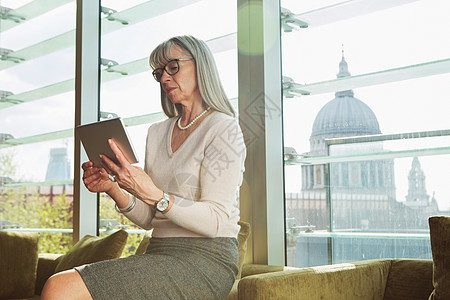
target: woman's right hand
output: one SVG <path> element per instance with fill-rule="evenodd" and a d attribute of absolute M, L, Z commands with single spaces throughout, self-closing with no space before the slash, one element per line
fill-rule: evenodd
<path fill-rule="evenodd" d="M 104 168 L 95 167 L 93 161 L 89 161 L 82 164 L 83 174 L 82 180 L 84 184 L 88 190 L 95 193 L 100 192 L 107 192 L 111 191 L 116 183 L 111 181 L 108 177 L 108 174 Z"/>

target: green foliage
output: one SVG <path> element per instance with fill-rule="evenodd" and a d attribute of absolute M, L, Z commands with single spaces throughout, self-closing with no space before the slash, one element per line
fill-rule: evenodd
<path fill-rule="evenodd" d="M 52 203 L 48 201 L 43 202 L 39 208 L 41 212 L 39 218 L 39 228 L 58 228 L 63 229 L 72 228 L 72 223 L 73 219 L 72 215 L 73 209 L 73 203 L 72 199 L 68 199 L 64 193 L 63 195 L 56 196 Z M 44 234 L 41 234 L 40 244 L 42 251 L 40 252 L 55 253 L 66 253 L 72 245 L 73 237 L 72 233 L 48 233 Z"/>
<path fill-rule="evenodd" d="M 47 196 L 39 195 L 36 189 L 28 190 L 26 187 L 17 188 L 1 189 L 0 212 L 1 212 L 0 219 L 7 220 L 24 228 L 62 229 L 72 229 L 72 201 L 65 194 L 53 196 L 53 204 Z M 39 247 L 39 252 L 50 253 L 66 253 L 72 245 L 72 233 L 54 232 L 41 232 Z"/>
<path fill-rule="evenodd" d="M 100 219 L 111 219 L 116 220 L 122 225 L 126 225 L 128 229 L 141 229 L 133 223 L 122 214 L 118 213 L 114 208 L 114 203 L 107 195 L 101 194 L 100 201 Z M 135 234 L 133 233 L 128 236 L 127 244 L 122 254 L 123 257 L 129 256 L 134 254 L 138 246 L 144 235 L 142 234 Z M 112 231 L 107 230 L 101 234 L 101 236 L 107 234 L 111 233 Z M 112 230 L 118 230 L 116 228 Z"/>
<path fill-rule="evenodd" d="M 1 151 L 0 154 L 0 177 L 9 177 L 13 178 L 16 172 L 16 167 L 13 162 L 13 156 L 14 156 L 13 152 L 9 151 Z"/>
<path fill-rule="evenodd" d="M 37 187 L 29 188 L 21 187 L 19 188 L 4 188 L 0 189 L 0 220 L 7 220 L 15 224 L 19 224 L 22 228 L 61 229 L 72 229 L 73 217 L 73 206 L 72 197 L 64 194 L 58 195 L 54 195 L 50 200 L 48 195 L 40 195 Z M 41 236 L 39 244 L 39 251 L 42 253 L 59 253 L 64 254 L 71 248 L 73 239 L 73 233 L 55 232 L 41 232 Z M 127 229 L 140 229 L 125 217 L 115 211 L 113 201 L 105 195 L 102 195 L 100 205 L 100 219 L 111 219 L 116 220 Z M 136 234 L 134 233 L 129 235 L 126 247 L 123 252 L 122 256 L 128 256 L 134 254 L 144 234 Z M 101 236 L 112 233 L 120 228 L 115 227 L 105 231 L 101 228 Z"/>
<path fill-rule="evenodd" d="M 32 228 L 41 229 L 39 247 L 39 252 L 44 253 L 56 253 L 63 254 L 68 252 L 73 243 L 73 234 L 65 232 L 42 232 L 47 229 L 62 230 L 70 230 L 73 226 L 73 205 L 72 196 L 63 194 L 59 195 L 53 195 L 52 199 L 46 194 L 42 195 L 39 191 L 40 188 L 36 186 L 18 187 L 2 187 L 0 182 L 0 220 L 7 220 L 24 228 Z M 101 194 L 100 207 L 100 219 L 106 219 L 117 220 L 119 224 L 127 229 L 140 229 L 125 217 L 115 211 L 113 201 L 106 194 Z M 13 161 L 14 153 L 11 151 L 0 151 L 0 177 L 7 177 L 14 178 L 16 174 L 16 167 Z M 127 244 L 121 256 L 128 256 L 134 254 L 144 234 L 137 234 L 133 233 L 128 236 Z M 104 232 L 101 227 L 101 236 L 111 233 L 120 228 L 109 228 Z"/>

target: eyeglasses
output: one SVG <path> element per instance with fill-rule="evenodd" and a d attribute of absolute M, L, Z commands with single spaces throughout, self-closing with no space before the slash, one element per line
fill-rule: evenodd
<path fill-rule="evenodd" d="M 179 72 L 179 68 L 180 70 L 179 61 L 195 60 L 192 58 L 187 58 L 185 59 L 175 59 L 171 60 L 162 68 L 158 68 L 153 71 L 152 74 L 157 82 L 160 82 L 164 72 L 165 71 L 170 75 L 172 76 Z"/>

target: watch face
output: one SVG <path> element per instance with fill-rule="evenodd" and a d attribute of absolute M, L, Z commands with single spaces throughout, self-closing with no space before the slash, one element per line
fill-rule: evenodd
<path fill-rule="evenodd" d="M 163 211 L 167 209 L 169 205 L 169 201 L 165 200 L 167 199 L 164 199 L 164 198 L 160 200 L 157 204 L 157 209 L 162 212 Z"/>

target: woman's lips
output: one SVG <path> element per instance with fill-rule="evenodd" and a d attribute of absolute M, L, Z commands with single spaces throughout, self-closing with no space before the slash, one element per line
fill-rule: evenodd
<path fill-rule="evenodd" d="M 173 87 L 168 87 L 166 90 L 166 91 L 168 94 L 177 88 Z"/>

